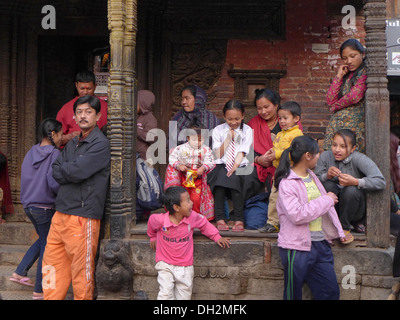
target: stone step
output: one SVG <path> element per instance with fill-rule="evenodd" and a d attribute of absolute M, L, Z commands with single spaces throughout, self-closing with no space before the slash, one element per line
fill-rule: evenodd
<path fill-rule="evenodd" d="M 33 293 L 29 291 L 0 291 L 0 296 L 2 300 L 32 300 Z"/>
<path fill-rule="evenodd" d="M 3 218 L 8 222 L 30 222 L 29 218 L 26 215 L 23 209 L 22 208 L 20 209 L 16 209 L 16 211 L 14 213 L 10 214 L 3 214 Z"/>
<path fill-rule="evenodd" d="M 0 244 L 25 245 L 30 245 L 39 238 L 31 222 L 11 222 L 7 221 L 7 223 L 0 225 Z"/>
<path fill-rule="evenodd" d="M 28 245 L 6 245 L 0 244 L 0 265 L 2 265 L 17 266 L 21 261 L 30 246 Z M 36 262 L 35 264 L 33 267 L 36 267 Z"/>
<path fill-rule="evenodd" d="M 13 282 L 9 280 L 12 274 L 15 270 L 15 266 L 0 266 L 0 291 L 24 291 L 33 292 L 33 287 L 18 284 Z M 31 279 L 33 283 L 35 282 L 36 274 L 36 267 L 32 267 L 29 271 L 27 276 Z"/>

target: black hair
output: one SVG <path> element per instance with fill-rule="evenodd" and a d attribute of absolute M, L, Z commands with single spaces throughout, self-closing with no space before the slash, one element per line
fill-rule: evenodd
<path fill-rule="evenodd" d="M 281 97 L 280 97 L 279 93 L 269 89 L 263 88 L 265 89 L 256 89 L 255 92 L 254 104 L 256 107 L 256 101 L 264 97 L 265 98 L 274 104 L 279 106 L 281 101 Z"/>
<path fill-rule="evenodd" d="M 340 56 L 342 57 L 343 50 L 349 47 L 353 50 L 360 52 L 360 54 L 363 54 L 367 51 L 364 47 L 358 40 L 354 39 L 349 39 L 342 43 L 342 44 L 340 48 Z M 350 83 L 351 87 L 352 85 L 353 87 L 358 79 L 357 74 L 358 76 L 359 71 L 365 67 L 365 59 L 363 59 L 363 61 L 359 67 L 353 72 L 354 76 L 351 78 Z M 351 73 L 352 72 L 348 72 L 347 74 L 343 76 L 343 82 L 342 80 L 341 90 L 339 91 L 338 98 L 339 99 L 343 96 L 342 91 L 342 89 Z"/>
<path fill-rule="evenodd" d="M 53 146 L 56 147 L 52 137 L 52 134 L 53 130 L 56 134 L 62 130 L 62 123 L 52 118 L 45 118 L 40 125 L 39 130 L 39 137 L 41 141 L 44 138 L 48 138 Z"/>
<path fill-rule="evenodd" d="M 91 82 L 94 84 L 96 84 L 96 78 L 93 72 L 88 70 L 83 71 L 79 72 L 78 72 L 76 76 L 76 82 L 81 82 L 86 83 Z"/>
<path fill-rule="evenodd" d="M 356 146 L 356 133 L 353 131 L 349 129 L 343 129 L 336 131 L 333 137 L 333 138 L 337 135 L 341 136 L 343 138 L 346 148 L 349 146 L 347 146 L 347 142 L 345 138 L 345 137 L 349 138 L 352 146 Z"/>
<path fill-rule="evenodd" d="M 173 186 L 166 189 L 162 197 L 162 202 L 166 209 L 171 214 L 175 213 L 173 206 L 176 205 L 180 206 L 181 202 L 181 195 L 187 191 L 184 187 L 180 186 Z"/>
<path fill-rule="evenodd" d="M 76 111 L 77 106 L 88 103 L 93 109 L 95 109 L 97 115 L 101 110 L 101 105 L 100 100 L 96 97 L 90 95 L 86 95 L 81 97 L 76 100 L 73 106 L 74 114 Z"/>
<path fill-rule="evenodd" d="M 284 103 L 278 107 L 277 111 L 282 110 L 287 110 L 291 112 L 291 113 L 294 117 L 297 116 L 301 117 L 301 108 L 299 104 L 297 102 L 293 101 L 289 101 Z"/>
<path fill-rule="evenodd" d="M 290 147 L 284 151 L 282 155 L 277 169 L 275 174 L 275 178 L 274 187 L 278 190 L 280 181 L 285 178 L 289 176 L 290 170 L 290 161 L 293 161 L 294 165 L 300 162 L 304 154 L 308 152 L 312 155 L 315 155 L 319 153 L 319 146 L 317 141 L 310 137 L 306 136 L 300 136 L 293 139 Z"/>
<path fill-rule="evenodd" d="M 187 85 L 189 86 L 185 86 L 183 89 L 182 87 L 181 94 L 183 93 L 183 91 L 188 90 L 189 90 L 194 97 L 196 97 L 197 90 L 195 85 Z"/>
<path fill-rule="evenodd" d="M 238 110 L 242 112 L 243 115 L 245 112 L 245 108 L 243 104 L 238 100 L 234 100 L 230 100 L 224 105 L 223 112 L 224 116 L 228 110 Z M 243 123 L 244 125 L 243 119 L 240 126 L 240 129 L 243 129 Z"/>
<path fill-rule="evenodd" d="M 340 54 L 342 57 L 343 50 L 348 47 L 349 47 L 353 50 L 355 50 L 363 54 L 364 52 L 365 54 L 366 50 L 364 47 L 358 40 L 354 39 L 349 39 L 345 41 L 344 41 L 341 46 L 340 49 Z"/>

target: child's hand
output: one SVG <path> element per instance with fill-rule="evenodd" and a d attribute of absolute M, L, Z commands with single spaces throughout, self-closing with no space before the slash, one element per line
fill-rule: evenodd
<path fill-rule="evenodd" d="M 187 171 L 187 167 L 185 165 L 181 164 L 179 165 L 178 166 L 178 170 L 182 172 L 186 172 Z"/>
<path fill-rule="evenodd" d="M 327 172 L 327 178 L 330 179 L 335 178 L 333 177 L 338 177 L 341 173 L 341 171 L 336 167 L 333 166 L 329 168 Z"/>
<path fill-rule="evenodd" d="M 230 177 L 236 170 L 239 166 L 239 164 L 235 163 L 230 171 L 227 172 L 227 177 Z"/>
<path fill-rule="evenodd" d="M 339 184 L 342 186 L 358 186 L 358 179 L 348 174 L 340 174 L 339 177 Z"/>
<path fill-rule="evenodd" d="M 328 192 L 327 195 L 333 199 L 335 205 L 336 204 L 338 203 L 338 197 L 332 192 Z"/>
<path fill-rule="evenodd" d="M 230 238 L 227 238 L 221 237 L 217 242 L 218 245 L 223 248 L 230 248 L 230 243 L 231 245 Z"/>
<path fill-rule="evenodd" d="M 150 244 L 151 249 L 155 250 L 156 248 L 156 241 L 151 241 Z"/>
<path fill-rule="evenodd" d="M 206 170 L 207 169 L 203 166 L 202 166 L 198 169 L 197 170 L 197 176 L 199 177 L 203 175 L 203 174 Z"/>
<path fill-rule="evenodd" d="M 271 148 L 271 149 L 267 151 L 265 155 L 266 155 L 267 160 L 272 161 L 276 159 L 275 151 Z"/>

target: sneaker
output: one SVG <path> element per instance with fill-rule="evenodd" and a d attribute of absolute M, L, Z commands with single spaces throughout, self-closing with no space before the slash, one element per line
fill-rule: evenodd
<path fill-rule="evenodd" d="M 279 226 L 275 226 L 271 224 L 267 223 L 267 224 L 262 227 L 263 228 L 257 229 L 260 231 L 258 232 L 267 233 L 278 233 L 279 231 Z"/>

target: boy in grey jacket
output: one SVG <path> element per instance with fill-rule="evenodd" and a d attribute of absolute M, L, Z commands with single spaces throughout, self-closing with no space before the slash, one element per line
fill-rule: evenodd
<path fill-rule="evenodd" d="M 321 154 L 315 169 L 316 174 L 324 186 L 327 192 L 333 192 L 338 196 L 339 202 L 336 208 L 343 228 L 345 232 L 350 230 L 352 224 L 355 232 L 365 232 L 365 228 L 363 222 L 366 213 L 365 206 L 365 192 L 381 190 L 385 188 L 386 182 L 381 172 L 375 163 L 365 155 L 355 150 L 356 148 L 356 137 L 353 131 L 346 129 L 341 129 L 334 135 L 331 150 L 326 151 Z"/>
<path fill-rule="evenodd" d="M 43 262 L 43 288 L 45 300 L 64 300 L 72 280 L 74 296 L 75 300 L 83 299 L 88 300 L 93 299 L 94 279 L 94 263 L 99 238 L 100 222 L 103 216 L 110 173 L 110 148 L 109 141 L 97 126 L 97 122 L 102 116 L 100 112 L 101 106 L 98 98 L 88 95 L 78 99 L 74 105 L 75 119 L 82 131 L 80 135 L 70 140 L 52 166 L 54 178 L 60 185 L 55 205 L 56 209 L 48 236 Z"/>

